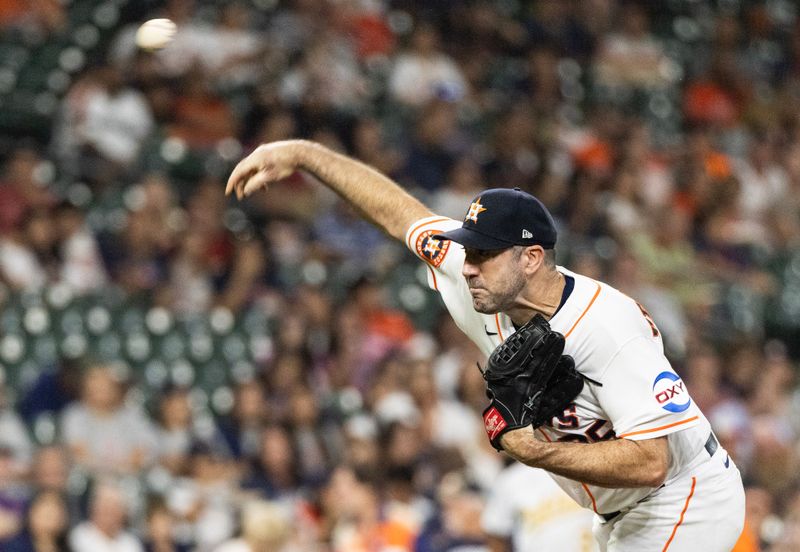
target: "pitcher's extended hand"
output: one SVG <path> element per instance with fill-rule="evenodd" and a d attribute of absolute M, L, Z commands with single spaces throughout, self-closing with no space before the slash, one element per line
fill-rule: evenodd
<path fill-rule="evenodd" d="M 299 168 L 297 150 L 299 141 L 289 140 L 261 145 L 249 155 L 239 162 L 232 172 L 228 180 L 225 192 L 227 196 L 234 192 L 239 200 L 261 189 L 266 189 L 270 184 L 284 179 L 288 177 Z"/>

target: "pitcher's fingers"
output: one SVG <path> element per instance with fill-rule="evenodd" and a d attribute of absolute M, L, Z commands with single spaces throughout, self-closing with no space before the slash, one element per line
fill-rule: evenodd
<path fill-rule="evenodd" d="M 229 177 L 226 187 L 226 195 L 231 193 L 238 185 L 243 185 L 252 174 L 257 171 L 259 167 L 255 161 L 249 157 L 247 157 L 238 163 Z"/>
<path fill-rule="evenodd" d="M 241 162 L 235 166 L 227 181 L 225 191 L 225 195 L 229 195 L 235 191 L 236 185 L 241 178 L 241 173 L 238 168 L 241 166 Z"/>
<path fill-rule="evenodd" d="M 230 195 L 234 188 L 234 183 L 230 175 L 229 178 L 226 183 L 225 192 L 224 192 L 226 196 Z"/>
<path fill-rule="evenodd" d="M 242 193 L 245 198 L 261 188 L 265 188 L 270 180 L 269 175 L 263 170 L 252 175 L 242 188 Z"/>
<path fill-rule="evenodd" d="M 225 192 L 226 195 L 229 195 L 234 192 L 237 192 L 249 178 L 253 171 L 236 171 L 236 168 L 231 174 L 227 182 Z M 239 165 L 237 165 L 238 170 Z"/>

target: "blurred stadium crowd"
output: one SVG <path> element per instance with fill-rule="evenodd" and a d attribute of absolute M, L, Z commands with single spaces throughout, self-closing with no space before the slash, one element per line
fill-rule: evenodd
<path fill-rule="evenodd" d="M 0 550 L 97 550 L 99 534 L 114 535 L 116 550 L 421 551 L 481 550 L 480 512 L 505 461 L 487 445 L 480 418 L 485 401 L 477 351 L 455 327 L 425 283 L 424 268 L 320 186 L 300 175 L 240 205 L 223 197 L 224 180 L 234 162 L 259 143 L 293 137 L 313 139 L 360 158 L 396 179 L 439 213 L 461 219 L 470 199 L 485 186 L 518 186 L 539 196 L 558 216 L 560 264 L 615 285 L 644 304 L 663 331 L 671 359 L 742 471 L 747 485 L 748 519 L 740 550 L 800 550 L 800 393 L 797 384 L 800 326 L 800 8 L 790 0 L 545 1 L 413 0 L 0 0 L 0 508 Z M 137 50 L 133 38 L 138 22 L 155 16 L 172 18 L 179 29 L 174 43 L 156 54 Z"/>

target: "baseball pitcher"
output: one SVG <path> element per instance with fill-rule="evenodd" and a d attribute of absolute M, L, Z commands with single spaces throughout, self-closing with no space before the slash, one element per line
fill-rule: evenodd
<path fill-rule="evenodd" d="M 680 551 L 729 552 L 740 534 L 744 519 L 744 494 L 739 470 L 715 437 L 706 418 L 692 400 L 685 385 L 665 357 L 660 331 L 643 306 L 618 290 L 555 264 L 556 229 L 549 211 L 534 197 L 517 189 L 493 189 L 482 192 L 466 207 L 463 221 L 437 216 L 387 177 L 361 163 L 311 142 L 295 140 L 262 145 L 239 163 L 230 176 L 226 191 L 242 198 L 300 170 L 307 171 L 359 210 L 366 218 L 403 243 L 428 265 L 429 285 L 438 291 L 456 323 L 489 358 L 484 371 L 490 402 L 483 416 L 490 443 L 525 465 L 545 469 L 574 501 L 595 513 L 593 533 L 601 550 L 619 552 Z"/>

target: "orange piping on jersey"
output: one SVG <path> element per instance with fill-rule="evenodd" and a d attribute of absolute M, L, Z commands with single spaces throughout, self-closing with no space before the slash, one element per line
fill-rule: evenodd
<path fill-rule="evenodd" d="M 586 484 L 581 482 L 581 484 L 584 489 L 591 499 L 593 511 L 597 514 L 596 502 L 594 497 Z"/>
<path fill-rule="evenodd" d="M 540 428 L 537 428 L 542 435 L 547 441 L 548 442 L 552 442 L 552 441 L 548 435 Z"/>
<path fill-rule="evenodd" d="M 665 429 L 691 422 L 698 419 L 698 416 L 693 416 L 693 417 L 680 421 L 650 429 L 636 431 L 624 434 L 617 436 L 620 438 L 626 438 L 630 436 L 643 434 L 655 432 Z"/>
<path fill-rule="evenodd" d="M 502 333 L 501 327 L 499 319 L 499 313 L 496 313 L 495 317 L 496 325 L 498 330 L 498 334 L 502 342 L 505 339 Z"/>
<path fill-rule="evenodd" d="M 572 326 L 566 333 L 564 337 L 568 338 L 569 336 L 588 311 L 592 306 L 599 294 L 601 290 L 600 284 L 597 284 L 597 289 L 594 295 L 589 303 L 585 309 Z"/>
<path fill-rule="evenodd" d="M 591 492 L 586 484 L 581 482 L 581 484 L 585 491 L 591 499 L 593 511 L 597 514 L 596 502 L 595 498 Z M 550 438 L 541 428 L 537 428 L 541 434 L 548 442 L 553 442 Z"/>
<path fill-rule="evenodd" d="M 440 218 L 431 219 L 416 225 L 407 233 L 406 242 L 407 246 L 411 249 L 411 244 L 410 239 L 413 234 L 421 227 L 425 225 L 443 221 L 450 220 L 446 217 L 438 217 Z"/>
<path fill-rule="evenodd" d="M 438 287 L 435 272 L 430 266 L 431 265 L 427 265 L 427 267 L 431 274 L 433 281 L 434 289 L 439 292 Z"/>
<path fill-rule="evenodd" d="M 670 545 L 676 533 L 678 528 L 682 523 L 695 489 L 696 483 L 696 477 L 692 477 L 692 484 L 690 492 L 687 498 L 683 509 L 681 513 L 678 521 L 674 527 L 671 534 L 662 551 L 662 552 L 666 552 Z"/>

